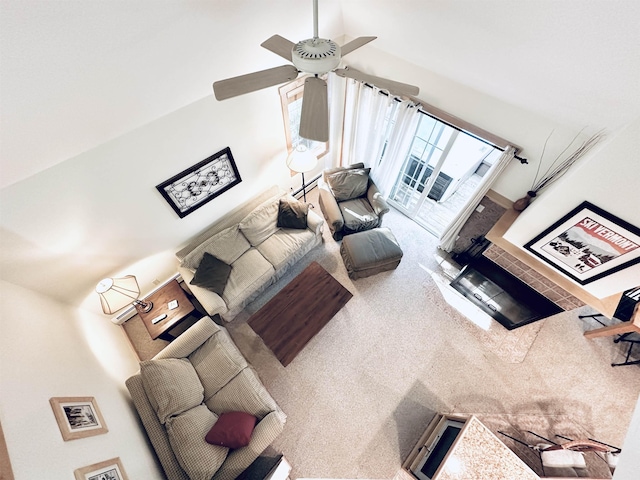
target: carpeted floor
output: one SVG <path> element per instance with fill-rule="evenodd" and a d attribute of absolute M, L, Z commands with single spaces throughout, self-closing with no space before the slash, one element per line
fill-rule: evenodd
<path fill-rule="evenodd" d="M 636 366 L 610 368 L 611 360 L 620 360 L 621 347 L 608 338 L 586 340 L 582 331 L 596 327 L 578 319 L 578 311 L 566 312 L 510 332 L 495 323 L 476 325 L 445 301 L 446 282 L 437 252 L 437 239 L 393 209 L 383 223 L 392 229 L 405 253 L 398 269 L 351 282 L 339 256 L 339 246 L 325 228 L 324 243 L 301 260 L 290 272 L 226 326 L 242 352 L 257 370 L 268 389 L 289 417 L 284 432 L 271 447 L 284 455 L 293 467 L 291 478 L 392 478 L 436 411 L 470 413 L 492 418 L 495 424 L 526 416 L 529 427 L 554 425 L 558 417 L 572 422 L 593 437 L 614 445 L 621 445 L 640 390 L 640 369 Z M 316 261 L 355 295 L 348 303 L 285 369 L 247 324 L 247 319 L 312 261 Z M 307 198 L 317 206 L 315 190 Z"/>

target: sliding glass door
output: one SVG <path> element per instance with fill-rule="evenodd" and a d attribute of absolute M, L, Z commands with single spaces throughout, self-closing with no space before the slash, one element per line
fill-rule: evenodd
<path fill-rule="evenodd" d="M 409 153 L 398 173 L 396 181 L 389 196 L 390 203 L 436 236 L 440 235 L 458 212 L 475 189 L 484 173 L 499 156 L 501 152 L 468 134 L 459 131 L 427 115 L 421 115 Z"/>

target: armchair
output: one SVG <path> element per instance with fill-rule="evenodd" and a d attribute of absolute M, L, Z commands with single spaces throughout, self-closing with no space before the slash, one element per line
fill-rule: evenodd
<path fill-rule="evenodd" d="M 365 169 L 362 162 L 345 167 L 338 167 L 324 170 L 321 177 L 318 181 L 319 197 L 319 204 L 334 239 L 338 242 L 345 235 L 375 228 L 381 226 L 383 217 L 389 210 L 388 204 L 369 175 L 369 168 Z"/>

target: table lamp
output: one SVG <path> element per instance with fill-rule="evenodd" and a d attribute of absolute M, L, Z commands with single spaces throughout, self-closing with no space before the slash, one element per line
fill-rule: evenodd
<path fill-rule="evenodd" d="M 138 299 L 140 291 L 136 278 L 133 274 L 120 278 L 106 278 L 100 281 L 96 287 L 96 291 L 99 295 L 102 308 L 105 314 L 112 314 L 130 304 L 132 304 L 138 309 L 144 312 L 150 311 L 153 307 L 153 303 L 143 301 Z"/>
<path fill-rule="evenodd" d="M 304 173 L 312 170 L 316 167 L 318 160 L 315 154 L 308 150 L 306 146 L 302 144 L 298 144 L 288 157 L 286 162 L 288 167 L 294 172 L 301 173 L 302 177 L 302 188 L 304 201 L 306 204 L 306 186 L 305 184 Z"/>

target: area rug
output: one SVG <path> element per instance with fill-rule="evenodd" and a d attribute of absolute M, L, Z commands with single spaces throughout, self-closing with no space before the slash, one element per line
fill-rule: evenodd
<path fill-rule="evenodd" d="M 430 272 L 431 276 L 424 281 L 423 287 L 429 300 L 435 304 L 440 309 L 448 314 L 452 322 L 456 322 L 485 345 L 490 351 L 502 360 L 508 363 L 522 363 L 534 342 L 546 319 L 541 320 L 512 330 L 507 329 L 473 304 L 465 299 L 449 285 L 451 280 L 442 274 L 435 272 Z"/>

